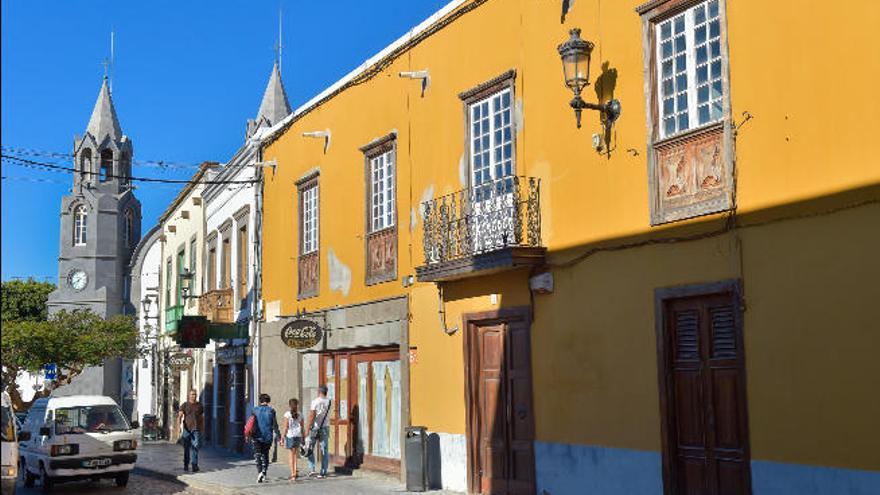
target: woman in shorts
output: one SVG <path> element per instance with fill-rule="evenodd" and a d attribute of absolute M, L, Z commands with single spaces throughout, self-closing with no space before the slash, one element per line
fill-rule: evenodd
<path fill-rule="evenodd" d="M 292 397 L 289 401 L 289 410 L 284 413 L 283 431 L 282 436 L 285 448 L 288 449 L 289 456 L 288 457 L 291 474 L 289 480 L 294 481 L 297 477 L 297 464 L 298 450 L 302 443 L 303 433 L 303 422 L 302 417 L 299 411 L 299 401 Z"/>

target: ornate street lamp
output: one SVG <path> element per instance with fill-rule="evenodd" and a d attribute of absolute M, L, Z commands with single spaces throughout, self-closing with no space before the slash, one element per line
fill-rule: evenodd
<path fill-rule="evenodd" d="M 583 109 L 597 110 L 603 113 L 606 128 L 611 126 L 620 114 L 621 108 L 619 100 L 612 99 L 604 104 L 588 103 L 581 98 L 581 91 L 590 84 L 589 79 L 591 53 L 594 46 L 591 42 L 580 38 L 580 28 L 572 28 L 570 32 L 571 38 L 557 47 L 562 61 L 566 86 L 575 94 L 569 105 L 575 110 L 577 128 L 581 128 L 581 113 Z"/>
<path fill-rule="evenodd" d="M 191 295 L 190 293 L 194 275 L 189 269 L 184 268 L 182 273 L 180 275 L 180 281 L 182 296 L 184 299 L 195 298 L 199 296 L 195 295 Z"/>
<path fill-rule="evenodd" d="M 145 295 L 141 302 L 144 315 L 144 319 L 149 318 L 148 314 L 149 315 L 152 303 L 152 299 L 149 295 Z"/>

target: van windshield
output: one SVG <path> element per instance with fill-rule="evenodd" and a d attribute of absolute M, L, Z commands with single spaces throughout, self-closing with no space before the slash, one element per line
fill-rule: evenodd
<path fill-rule="evenodd" d="M 14 436 L 14 421 L 12 416 L 12 412 L 9 406 L 3 405 L 2 408 L 2 440 L 7 442 L 11 442 L 15 441 Z"/>
<path fill-rule="evenodd" d="M 114 405 L 97 405 L 55 409 L 55 434 L 65 434 L 122 431 L 130 428 L 128 424 L 118 407 Z"/>

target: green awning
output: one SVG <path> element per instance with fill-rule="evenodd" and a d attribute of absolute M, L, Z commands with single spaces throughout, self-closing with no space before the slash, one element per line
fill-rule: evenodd
<path fill-rule="evenodd" d="M 209 323 L 208 328 L 208 338 L 213 340 L 230 339 L 248 339 L 248 327 L 247 323 L 240 324 L 238 323 L 227 324 Z"/>

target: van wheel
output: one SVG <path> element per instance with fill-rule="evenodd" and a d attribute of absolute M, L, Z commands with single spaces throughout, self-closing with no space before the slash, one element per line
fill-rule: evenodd
<path fill-rule="evenodd" d="M 53 481 L 51 477 L 47 473 L 44 466 L 41 466 L 41 491 L 45 493 L 50 492 L 53 487 Z"/>
<path fill-rule="evenodd" d="M 117 487 L 124 487 L 127 485 L 129 478 L 129 472 L 125 472 L 116 476 L 115 481 Z"/>
<path fill-rule="evenodd" d="M 23 481 L 23 485 L 27 488 L 33 488 L 35 480 L 35 476 L 33 475 L 27 470 L 25 461 L 22 459 L 20 463 L 21 476 Z"/>

